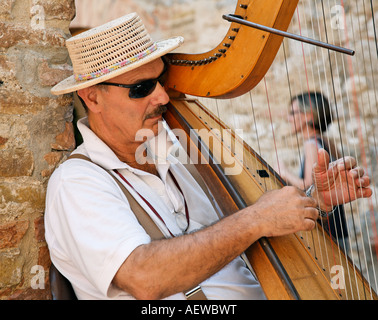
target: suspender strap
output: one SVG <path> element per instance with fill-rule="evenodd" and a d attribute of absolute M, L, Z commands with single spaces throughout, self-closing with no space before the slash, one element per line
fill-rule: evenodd
<path fill-rule="evenodd" d="M 138 202 L 134 198 L 122 183 L 113 175 L 109 171 L 104 169 L 107 173 L 108 172 L 122 190 L 126 197 L 132 210 L 138 221 L 143 227 L 152 240 L 160 240 L 166 238 L 161 231 L 155 223 Z M 187 300 L 207 300 L 207 299 L 199 285 L 185 293 L 184 294 Z M 94 163 L 87 157 L 81 154 L 73 154 L 66 160 L 73 159 L 79 159 L 88 161 Z"/>

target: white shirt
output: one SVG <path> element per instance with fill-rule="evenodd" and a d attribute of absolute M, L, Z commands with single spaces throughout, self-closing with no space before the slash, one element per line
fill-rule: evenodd
<path fill-rule="evenodd" d="M 70 159 L 58 167 L 50 178 L 47 191 L 45 221 L 46 237 L 52 261 L 57 268 L 72 284 L 78 299 L 134 299 L 131 295 L 112 285 L 112 281 L 119 268 L 133 250 L 140 245 L 148 244 L 151 240 L 135 217 L 123 192 L 106 170 L 118 170 L 143 197 L 147 199 L 163 219 L 164 224 L 136 194 L 135 198 L 151 217 L 166 237 L 171 237 L 168 228 L 175 236 L 183 233 L 177 224 L 174 210 L 184 212 L 184 198 L 168 174 L 168 168 L 173 173 L 183 193 L 189 209 L 190 217 L 189 232 L 205 227 L 218 220 L 218 216 L 204 192 L 183 165 L 175 160 L 172 155 L 162 156 L 156 152 L 155 157 L 161 160 L 155 163 L 160 177 L 135 169 L 120 161 L 110 148 L 89 129 L 87 119 L 82 119 L 77 123 L 84 141 L 74 152 L 85 155 L 98 165 L 78 159 Z M 201 284 L 202 289 L 208 299 L 265 299 L 261 288 L 241 258 L 237 258 L 224 268 Z M 185 299 L 183 292 L 168 297 L 168 299 Z M 166 139 L 166 131 L 162 130 L 156 139 Z M 120 180 L 134 196 L 136 192 L 121 180 Z"/>

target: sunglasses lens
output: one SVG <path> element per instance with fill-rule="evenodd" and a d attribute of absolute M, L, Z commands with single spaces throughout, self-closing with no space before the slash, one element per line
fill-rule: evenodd
<path fill-rule="evenodd" d="M 134 86 L 135 87 L 130 88 L 129 95 L 129 97 L 135 99 L 147 97 L 149 95 L 150 95 L 155 88 L 157 83 L 157 80 L 148 80 L 141 83 Z"/>

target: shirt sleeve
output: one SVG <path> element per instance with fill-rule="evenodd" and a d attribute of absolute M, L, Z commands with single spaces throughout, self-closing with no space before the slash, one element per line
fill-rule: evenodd
<path fill-rule="evenodd" d="M 102 169 L 92 164 L 82 164 L 83 161 L 72 159 L 57 170 L 50 179 L 46 204 L 46 212 L 48 224 L 46 234 L 49 238 L 51 243 L 57 243 L 51 248 L 60 248 L 59 254 L 70 264 L 69 268 L 77 270 L 92 286 L 106 296 L 112 295 L 111 284 L 114 277 L 119 268 L 133 250 L 139 246 L 150 242 L 151 240 L 137 220 L 130 207 L 126 197 L 111 176 Z M 75 285 L 75 273 L 70 280 Z"/>

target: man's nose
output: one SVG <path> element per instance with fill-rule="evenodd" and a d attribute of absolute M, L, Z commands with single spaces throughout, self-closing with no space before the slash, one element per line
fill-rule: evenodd
<path fill-rule="evenodd" d="M 152 102 L 155 104 L 159 104 L 164 105 L 168 103 L 169 101 L 169 97 L 164 87 L 158 82 L 157 81 L 156 87 L 152 94 L 151 102 Z"/>

